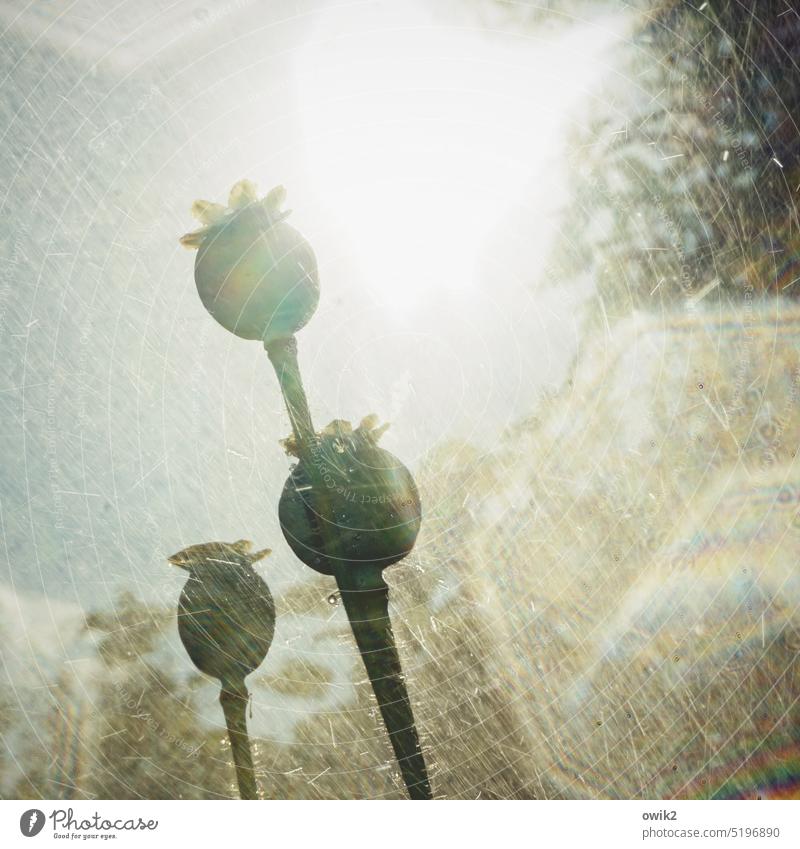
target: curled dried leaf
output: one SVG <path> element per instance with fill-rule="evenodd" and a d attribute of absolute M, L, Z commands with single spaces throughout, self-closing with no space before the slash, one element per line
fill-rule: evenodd
<path fill-rule="evenodd" d="M 353 431 L 352 425 L 349 421 L 337 419 L 332 421 L 324 427 L 320 434 L 323 437 L 327 436 L 332 437 L 346 437 L 352 435 Z"/>
<path fill-rule="evenodd" d="M 299 445 L 293 433 L 291 435 L 283 439 L 279 440 L 279 443 L 282 447 L 287 455 L 292 456 L 299 459 L 300 457 Z"/>
<path fill-rule="evenodd" d="M 359 424 L 358 430 L 371 431 L 377 427 L 379 420 L 378 414 L 371 413 L 364 417 Z"/>
<path fill-rule="evenodd" d="M 271 213 L 276 213 L 280 211 L 280 207 L 284 204 L 286 197 L 286 189 L 281 185 L 279 185 L 270 190 L 263 200 L 262 202 L 267 211 Z"/>
<path fill-rule="evenodd" d="M 336 439 L 344 441 L 363 440 L 376 445 L 381 437 L 389 427 L 389 423 L 378 426 L 379 417 L 375 414 L 369 414 L 362 419 L 358 427 L 354 429 L 349 421 L 338 419 L 333 420 L 316 435 L 322 440 Z M 300 449 L 296 437 L 292 434 L 279 441 L 287 455 L 300 458 Z"/>
<path fill-rule="evenodd" d="M 192 204 L 191 213 L 193 217 L 205 225 L 211 225 L 219 221 L 226 212 L 226 208 L 222 205 L 210 201 L 199 199 Z"/>
<path fill-rule="evenodd" d="M 230 192 L 228 206 L 232 209 L 240 209 L 257 200 L 257 190 L 255 185 L 251 180 L 243 179 L 234 184 Z"/>
<path fill-rule="evenodd" d="M 181 245 L 189 249 L 196 249 L 200 247 L 207 233 L 206 227 L 202 229 L 185 234 L 179 239 Z"/>

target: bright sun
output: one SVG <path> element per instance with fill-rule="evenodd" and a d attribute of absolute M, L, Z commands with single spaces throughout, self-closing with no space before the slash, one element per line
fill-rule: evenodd
<path fill-rule="evenodd" d="M 347 235 L 352 259 L 374 289 L 375 297 L 396 308 L 416 302 L 427 289 L 475 287 L 481 254 L 491 233 L 516 202 L 524 201 L 528 215 L 546 215 L 564 189 L 557 177 L 558 156 L 568 112 L 599 75 L 600 52 L 619 34 L 619 23 L 604 21 L 569 28 L 570 35 L 550 39 L 535 33 L 522 37 L 465 27 L 445 27 L 420 6 L 408 3 L 340 6 L 322 15 L 295 64 L 308 180 L 317 202 Z"/>

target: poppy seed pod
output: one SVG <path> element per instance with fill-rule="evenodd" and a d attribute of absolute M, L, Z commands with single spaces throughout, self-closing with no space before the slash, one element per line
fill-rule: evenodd
<path fill-rule="evenodd" d="M 191 546 L 170 557 L 169 562 L 187 570 L 189 574 L 180 598 L 178 610 L 178 629 L 181 640 L 195 666 L 203 672 L 220 680 L 224 686 L 236 687 L 264 661 L 273 638 L 275 619 L 275 607 L 269 588 L 251 565 L 268 554 L 268 550 L 250 552 L 251 543 L 245 539 L 234 543 L 214 542 Z"/>
<path fill-rule="evenodd" d="M 247 539 L 231 543 L 213 542 L 190 546 L 168 558 L 169 562 L 186 570 L 189 574 L 178 604 L 178 629 L 181 640 L 195 666 L 203 672 L 218 679 L 221 685 L 220 698 L 230 741 L 241 799 L 257 799 L 258 793 L 246 721 L 246 707 L 249 697 L 244 679 L 260 665 L 269 650 L 274 635 L 275 607 L 269 588 L 253 568 L 253 564 L 270 553 L 268 549 L 252 552 L 252 543 Z"/>
<path fill-rule="evenodd" d="M 277 187 L 261 200 L 257 198 L 255 185 L 243 179 L 231 189 L 228 208 L 203 200 L 194 201 L 191 213 L 206 226 L 182 237 L 180 241 L 186 247 L 198 249 L 195 265 L 195 280 L 199 296 L 209 313 L 226 329 L 245 339 L 262 340 L 266 345 L 290 337 L 307 323 L 315 311 L 319 300 L 319 284 L 316 258 L 308 241 L 285 221 L 290 212 L 280 210 L 286 194 L 282 186 Z"/>
<path fill-rule="evenodd" d="M 404 558 L 414 546 L 421 525 L 421 507 L 418 491 L 409 470 L 393 455 L 376 444 L 384 428 L 375 428 L 376 418 L 370 415 L 354 430 L 346 421 L 334 421 L 320 434 L 311 452 L 294 467 L 284 487 L 279 504 L 279 519 L 284 536 L 297 557 L 315 571 L 331 575 L 341 571 L 367 567 L 380 570 Z M 291 437 L 283 443 L 291 455 L 297 450 Z"/>

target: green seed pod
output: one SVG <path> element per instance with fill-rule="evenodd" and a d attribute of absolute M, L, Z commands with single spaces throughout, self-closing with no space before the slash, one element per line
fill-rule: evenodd
<path fill-rule="evenodd" d="M 342 567 L 369 567 L 380 570 L 402 559 L 414 546 L 421 525 L 421 507 L 418 491 L 409 470 L 393 455 L 376 444 L 382 430 L 372 427 L 374 420 L 370 416 L 354 432 L 348 422 L 337 421 L 328 426 L 319 437 L 308 458 L 302 459 L 292 471 L 284 487 L 279 504 L 279 519 L 284 536 L 297 557 L 311 568 L 324 574 L 333 574 Z M 285 444 L 289 453 L 295 453 L 296 447 L 290 438 Z"/>
<path fill-rule="evenodd" d="M 205 201 L 196 201 L 191 210 L 206 226 L 183 237 L 180 242 L 189 248 L 198 248 L 195 266 L 195 280 L 199 296 L 209 313 L 224 327 L 242 338 L 262 340 L 266 344 L 290 337 L 307 323 L 315 311 L 319 300 L 319 283 L 316 257 L 308 241 L 284 220 L 290 213 L 279 211 L 285 194 L 282 187 L 275 188 L 262 200 L 258 200 L 253 184 L 245 180 L 236 184 L 231 191 L 228 208 Z"/>

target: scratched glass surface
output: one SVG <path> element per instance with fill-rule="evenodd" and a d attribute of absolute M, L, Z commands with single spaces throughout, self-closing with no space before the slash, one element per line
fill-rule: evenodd
<path fill-rule="evenodd" d="M 277 623 L 270 655 L 249 679 L 255 772 L 262 796 L 278 798 L 401 798 L 406 794 L 335 585 L 301 565 L 282 537 L 276 507 L 291 461 L 279 447 L 290 423 L 260 344 L 237 339 L 212 321 L 196 295 L 190 254 L 178 244 L 196 197 L 222 202 L 237 179 L 287 188 L 292 223 L 310 239 L 319 260 L 322 297 L 316 317 L 298 336 L 305 383 L 317 423 L 375 415 L 392 424 L 380 443 L 414 470 L 425 516 L 413 554 L 387 571 L 394 627 L 435 795 L 448 798 L 783 797 L 800 795 L 798 652 L 800 648 L 798 394 L 800 381 L 798 72 L 790 51 L 800 36 L 800 19 L 785 3 L 764 0 L 752 16 L 736 3 L 497 3 L 155 2 L 40 4 L 9 0 L 0 8 L 2 81 L 0 359 L 3 476 L 0 480 L 0 795 L 7 798 L 213 798 L 235 796 L 235 779 L 215 682 L 195 670 L 177 638 L 176 608 L 184 577 L 165 558 L 202 541 L 248 539 L 273 553 L 255 565 L 276 599 Z"/>

